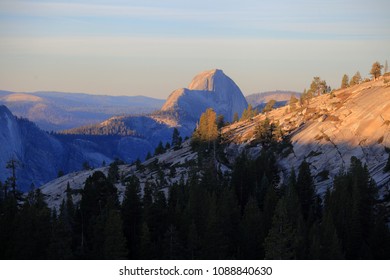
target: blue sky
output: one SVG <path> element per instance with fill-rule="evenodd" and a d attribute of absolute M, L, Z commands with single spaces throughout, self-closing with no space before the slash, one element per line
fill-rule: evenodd
<path fill-rule="evenodd" d="M 194 75 L 201 71 L 216 68 L 223 69 L 240 87 L 245 94 L 262 91 L 278 89 L 302 90 L 309 85 L 313 76 L 320 76 L 334 87 L 339 86 L 343 73 L 352 75 L 359 70 L 363 76 L 368 76 L 371 64 L 378 59 L 381 63 L 390 58 L 390 1 L 384 0 L 323 0 L 319 1 L 301 0 L 296 1 L 280 0 L 267 1 L 257 0 L 214 0 L 182 1 L 176 0 L 154 1 L 86 1 L 38 1 L 0 0 L 0 89 L 19 91 L 49 90 L 126 95 L 145 95 L 164 98 L 177 88 L 187 86 Z"/>

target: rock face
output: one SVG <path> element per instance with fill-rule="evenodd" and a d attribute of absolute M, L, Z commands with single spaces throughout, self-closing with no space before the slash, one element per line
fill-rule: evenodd
<path fill-rule="evenodd" d="M 17 161 L 16 175 L 17 179 L 17 184 L 20 190 L 24 191 L 28 190 L 31 185 L 39 186 L 48 181 L 57 177 L 58 171 L 68 172 L 82 169 L 82 164 L 85 160 L 91 165 L 97 166 L 101 165 L 102 161 L 110 161 L 110 158 L 99 151 L 99 147 L 92 142 L 79 140 L 66 143 L 47 133 L 38 128 L 35 124 L 25 119 L 17 119 L 5 106 L 1 105 L 0 108 L 0 181 L 4 182 L 6 178 L 11 175 L 11 171 L 5 169 L 8 161 L 12 159 Z"/>
<path fill-rule="evenodd" d="M 290 136 L 294 151 L 286 157 L 279 160 L 279 164 L 286 178 L 292 167 L 296 169 L 304 159 L 310 163 L 312 174 L 316 175 L 316 185 L 319 192 L 325 191 L 332 183 L 333 177 L 339 173 L 341 168 L 348 169 L 350 162 L 350 158 L 354 156 L 361 160 L 363 164 L 366 164 L 371 175 L 379 187 L 389 186 L 390 182 L 390 173 L 384 173 L 383 170 L 389 156 L 384 147 L 390 147 L 390 88 L 383 78 L 376 81 L 368 82 L 311 99 L 309 103 L 302 106 L 297 104 L 293 107 L 286 106 L 272 111 L 266 115 L 259 115 L 252 120 L 242 123 L 238 123 L 224 129 L 224 133 L 229 133 L 231 139 L 238 147 L 230 147 L 234 150 L 252 142 L 253 132 L 257 123 L 267 117 L 272 121 L 278 122 Z"/>
<path fill-rule="evenodd" d="M 188 87 L 176 90 L 170 95 L 161 110 L 164 111 L 176 111 L 185 115 L 185 118 L 197 121 L 202 113 L 208 108 L 213 108 L 217 113 L 224 115 L 226 121 L 232 121 L 235 112 L 241 115 L 243 111 L 248 105 L 239 87 L 229 77 L 224 74 L 222 70 L 216 69 L 214 70 L 206 71 L 199 74 L 192 80 Z"/>

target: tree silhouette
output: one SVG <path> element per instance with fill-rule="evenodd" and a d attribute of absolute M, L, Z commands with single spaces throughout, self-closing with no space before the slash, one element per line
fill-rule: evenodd
<path fill-rule="evenodd" d="M 375 81 L 380 75 L 381 77 L 381 70 L 383 67 L 383 65 L 382 65 L 377 61 L 373 63 L 370 73 L 372 76 Z"/>

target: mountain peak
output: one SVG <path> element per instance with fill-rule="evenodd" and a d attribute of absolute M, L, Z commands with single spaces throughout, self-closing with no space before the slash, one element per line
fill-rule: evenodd
<path fill-rule="evenodd" d="M 234 81 L 230 78 L 220 69 L 214 69 L 212 70 L 204 71 L 195 76 L 187 88 L 175 90 L 168 98 L 161 110 L 164 111 L 169 111 L 173 110 L 185 112 L 187 116 L 191 117 L 193 119 L 198 120 L 201 114 L 208 108 L 212 108 L 219 114 L 224 115 L 226 121 L 232 121 L 234 113 L 241 114 L 247 106 L 247 103 L 241 91 Z"/>
<path fill-rule="evenodd" d="M 218 88 L 216 86 L 220 84 L 223 80 L 230 79 L 224 74 L 222 70 L 218 69 L 212 69 L 214 70 L 210 70 L 202 72 L 195 76 L 191 82 L 188 87 L 188 89 L 193 90 L 201 90 L 214 91 Z"/>

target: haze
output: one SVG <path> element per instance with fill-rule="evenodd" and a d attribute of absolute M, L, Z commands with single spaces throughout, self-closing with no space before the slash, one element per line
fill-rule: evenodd
<path fill-rule="evenodd" d="M 367 76 L 372 63 L 377 60 L 384 64 L 390 57 L 390 18 L 388 14 L 390 2 L 385 0 L 339 0 L 315 1 L 305 0 L 295 1 L 281 0 L 267 1 L 251 0 L 181 1 L 177 0 L 155 1 L 51 1 L 0 1 L 0 89 L 16 91 L 54 90 L 59 91 L 120 95 L 145 95 L 165 99 L 174 89 L 188 85 L 188 78 L 203 70 L 219 68 L 235 80 L 245 94 L 267 90 L 282 89 L 301 91 L 309 85 L 313 76 L 319 76 L 333 87 L 339 87 L 342 75 L 346 73 L 352 75 L 359 70 L 363 76 Z"/>

